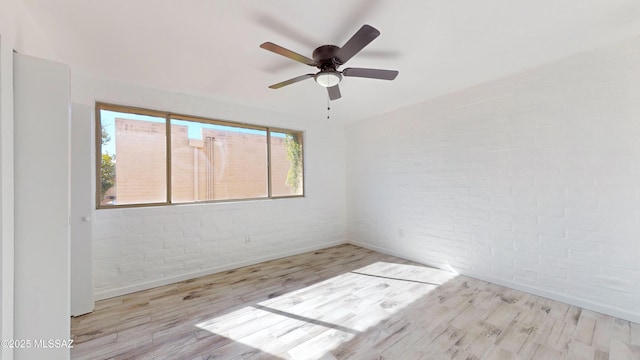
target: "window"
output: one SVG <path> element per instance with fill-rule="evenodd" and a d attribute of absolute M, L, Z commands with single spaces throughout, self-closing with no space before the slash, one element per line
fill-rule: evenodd
<path fill-rule="evenodd" d="M 97 103 L 97 208 L 156 205 L 248 199 L 258 199 L 303 196 L 303 132 L 207 119 L 150 110 Z"/>
<path fill-rule="evenodd" d="M 176 116 L 171 116 L 171 127 L 172 202 L 183 202 L 259 198 L 268 197 L 268 145 L 266 129 L 233 126 L 183 119 Z"/>
<path fill-rule="evenodd" d="M 272 196 L 298 196 L 303 194 L 302 137 L 302 133 L 298 132 L 282 130 L 270 130 L 270 144 L 272 191 Z"/>

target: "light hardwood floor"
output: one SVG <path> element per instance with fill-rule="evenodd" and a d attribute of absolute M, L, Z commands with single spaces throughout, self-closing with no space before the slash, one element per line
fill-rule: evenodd
<path fill-rule="evenodd" d="M 640 359 L 640 325 L 492 284 L 419 265 L 408 261 L 350 245 L 344 245 L 286 258 L 97 302 L 94 313 L 72 319 L 73 359 L 181 359 L 194 360 L 217 359 L 364 359 L 368 360 L 435 359 L 609 359 L 613 360 Z"/>

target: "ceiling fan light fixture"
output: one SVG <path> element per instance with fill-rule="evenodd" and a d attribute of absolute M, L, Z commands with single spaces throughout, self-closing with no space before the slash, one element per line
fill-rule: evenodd
<path fill-rule="evenodd" d="M 320 85 L 324 87 L 332 87 L 339 84 L 342 79 L 342 75 L 336 71 L 321 71 L 314 76 L 315 81 Z"/>

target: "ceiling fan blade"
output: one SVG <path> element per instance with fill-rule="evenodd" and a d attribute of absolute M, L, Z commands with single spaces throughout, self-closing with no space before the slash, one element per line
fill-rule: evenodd
<path fill-rule="evenodd" d="M 335 86 L 327 88 L 330 100 L 336 100 L 341 98 L 341 93 L 338 85 L 335 85 Z"/>
<path fill-rule="evenodd" d="M 379 31 L 371 26 L 364 24 L 344 45 L 344 46 L 339 49 L 336 55 L 336 57 L 341 64 L 345 63 L 372 41 L 380 35 Z"/>
<path fill-rule="evenodd" d="M 271 85 L 269 88 L 274 89 L 278 89 L 285 86 L 313 77 L 315 75 L 313 74 L 305 74 L 282 82 Z"/>
<path fill-rule="evenodd" d="M 314 60 L 302 55 L 292 51 L 270 42 L 265 42 L 259 46 L 264 49 L 286 57 L 310 66 L 317 66 Z"/>
<path fill-rule="evenodd" d="M 367 68 L 347 68 L 342 71 L 342 75 L 349 77 L 359 77 L 376 79 L 389 80 L 393 80 L 398 76 L 399 72 L 395 70 L 371 69 Z"/>

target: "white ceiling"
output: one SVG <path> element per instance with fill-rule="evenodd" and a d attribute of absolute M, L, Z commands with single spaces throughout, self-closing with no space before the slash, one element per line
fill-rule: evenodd
<path fill-rule="evenodd" d="M 326 44 L 343 45 L 365 22 L 380 30 L 381 35 L 343 67 L 368 67 L 399 70 L 400 74 L 394 82 L 347 77 L 341 84 L 342 99 L 331 102 L 331 121 L 349 122 L 362 119 L 476 84 L 501 77 L 583 51 L 640 34 L 640 1 L 634 0 L 400 0 L 326 0 L 319 2 L 292 0 L 259 1 L 255 0 L 23 0 L 26 7 L 48 38 L 59 57 L 76 71 L 172 91 L 214 98 L 222 101 L 288 113 L 305 118 L 325 120 L 327 100 L 326 90 L 310 79 L 276 90 L 267 89 L 269 85 L 315 70 L 307 66 L 259 48 L 260 43 L 270 41 L 309 57 L 315 47 Z"/>

